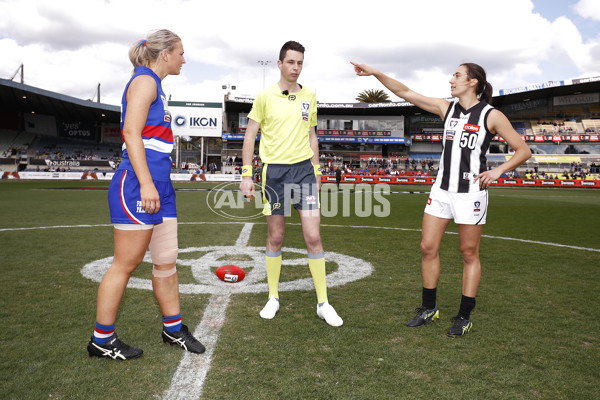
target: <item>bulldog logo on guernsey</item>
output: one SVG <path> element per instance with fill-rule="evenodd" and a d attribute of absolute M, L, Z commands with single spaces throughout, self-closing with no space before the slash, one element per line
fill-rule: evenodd
<path fill-rule="evenodd" d="M 308 122 L 309 118 L 310 102 L 304 101 L 301 103 L 302 109 L 302 117 L 303 121 Z"/>
<path fill-rule="evenodd" d="M 480 128 L 480 126 L 476 125 L 469 124 L 465 124 L 463 129 L 466 131 L 479 132 Z"/>

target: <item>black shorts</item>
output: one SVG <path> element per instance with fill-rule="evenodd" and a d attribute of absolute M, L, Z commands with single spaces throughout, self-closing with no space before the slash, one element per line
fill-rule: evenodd
<path fill-rule="evenodd" d="M 271 215 L 291 215 L 291 206 L 297 209 L 304 210 L 314 210 L 320 208 L 319 194 L 317 184 L 314 168 L 310 159 L 299 163 L 293 164 L 265 164 L 262 173 L 262 188 L 264 209 L 263 214 L 268 216 Z"/>

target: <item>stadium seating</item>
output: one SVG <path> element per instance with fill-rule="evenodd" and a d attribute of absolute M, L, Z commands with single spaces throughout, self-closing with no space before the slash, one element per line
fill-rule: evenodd
<path fill-rule="evenodd" d="M 511 121 L 511 124 L 517 133 L 522 134 L 520 135 L 525 135 L 528 133 L 527 130 L 526 122 L 524 121 Z"/>
<path fill-rule="evenodd" d="M 120 144 L 100 144 L 84 141 L 72 139 L 44 136 L 40 136 L 32 152 L 34 156 L 43 157 L 48 157 L 52 159 L 79 159 L 102 160 L 112 160 L 120 155 Z"/>
<path fill-rule="evenodd" d="M 15 141 L 21 141 L 17 139 L 19 135 L 18 131 L 8 130 L 4 129 L 0 129 L 0 157 L 9 157 L 14 154 L 12 154 L 12 150 L 17 148 Z"/>
<path fill-rule="evenodd" d="M 581 121 L 584 131 L 587 133 L 600 133 L 600 119 L 584 119 Z"/>

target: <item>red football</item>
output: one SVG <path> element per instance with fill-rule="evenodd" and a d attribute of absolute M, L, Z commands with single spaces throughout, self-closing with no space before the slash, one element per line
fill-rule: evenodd
<path fill-rule="evenodd" d="M 245 277 L 245 273 L 243 269 L 235 265 L 223 265 L 216 269 L 216 274 L 218 278 L 225 282 L 234 283 L 242 281 Z"/>

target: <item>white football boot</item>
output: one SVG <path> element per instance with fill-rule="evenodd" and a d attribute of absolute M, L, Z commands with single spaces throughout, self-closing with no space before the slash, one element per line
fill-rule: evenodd
<path fill-rule="evenodd" d="M 320 318 L 325 320 L 330 326 L 337 327 L 342 326 L 343 322 L 342 318 L 338 315 L 334 308 L 327 302 L 325 302 L 321 305 L 317 305 L 317 314 Z"/>
<path fill-rule="evenodd" d="M 260 312 L 260 316 L 265 319 L 273 319 L 278 311 L 279 309 L 279 299 L 275 297 L 270 297 L 268 301 L 264 307 Z"/>

